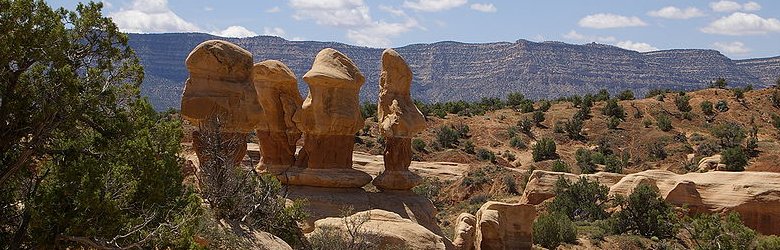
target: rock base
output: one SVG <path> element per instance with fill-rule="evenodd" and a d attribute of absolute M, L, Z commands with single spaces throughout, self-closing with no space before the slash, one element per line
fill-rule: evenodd
<path fill-rule="evenodd" d="M 395 171 L 387 170 L 382 172 L 373 180 L 372 184 L 381 190 L 408 190 L 422 183 L 422 178 L 418 175 L 412 172 L 407 170 L 403 171 Z"/>
<path fill-rule="evenodd" d="M 364 172 L 350 168 L 338 168 L 324 169 L 302 168 L 293 167 L 282 173 L 277 174 L 277 177 L 283 184 L 304 186 L 323 187 L 348 188 L 359 188 L 371 182 L 372 178 L 370 175 Z"/>

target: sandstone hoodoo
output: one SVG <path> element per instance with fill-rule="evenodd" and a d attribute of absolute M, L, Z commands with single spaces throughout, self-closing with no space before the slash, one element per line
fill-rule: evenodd
<path fill-rule="evenodd" d="M 293 72 L 282 62 L 275 60 L 267 60 L 254 65 L 252 69 L 252 78 L 259 103 L 262 107 L 263 117 L 267 120 L 263 123 L 259 123 L 255 131 L 262 154 L 258 168 L 260 170 L 275 174 L 279 174 L 285 171 L 295 163 L 296 142 L 300 139 L 301 133 L 293 121 L 293 115 L 302 106 L 303 101 L 297 88 L 297 81 Z"/>
<path fill-rule="evenodd" d="M 185 84 L 181 104 L 181 113 L 184 119 L 203 130 L 220 134 L 221 141 L 215 142 L 200 135 L 207 131 L 197 131 L 193 133 L 193 147 L 201 163 L 205 161 L 209 156 L 205 154 L 203 149 L 208 144 L 219 143 L 221 148 L 230 156 L 234 164 L 238 164 L 246 152 L 245 140 L 248 133 L 264 120 L 261 107 L 257 101 L 256 93 L 251 81 L 250 74 L 252 67 L 252 57 L 251 53 L 234 44 L 225 41 L 215 40 L 208 40 L 195 47 L 186 59 L 186 65 L 190 75 Z"/>
<path fill-rule="evenodd" d="M 286 173 L 282 181 L 289 184 L 328 187 L 361 187 L 371 181 L 371 176 L 365 173 L 352 168 L 352 153 L 354 146 L 354 134 L 364 126 L 359 107 L 358 93 L 365 80 L 363 75 L 353 62 L 345 55 L 334 49 L 327 48 L 320 51 L 315 58 L 312 68 L 303 77 L 309 86 L 309 92 L 300 109 L 293 115 L 293 120 L 304 135 L 304 146 L 297 160 L 296 167 Z"/>
<path fill-rule="evenodd" d="M 511 204 L 492 201 L 488 201 L 479 210 L 476 215 L 476 224 L 477 228 L 475 233 L 474 242 L 475 249 L 532 249 L 533 244 L 532 233 L 533 222 L 536 217 L 536 210 L 534 206 L 529 204 Z"/>
<path fill-rule="evenodd" d="M 395 51 L 387 48 L 382 55 L 382 70 L 380 76 L 380 89 L 378 105 L 378 113 L 381 130 L 386 140 L 386 146 L 384 152 L 385 170 L 377 176 L 372 183 L 380 189 L 410 189 L 421 182 L 421 177 L 409 171 L 412 155 L 411 140 L 414 135 L 425 129 L 425 118 L 415 105 L 410 95 L 410 88 L 412 80 L 412 72 L 402 57 Z"/>

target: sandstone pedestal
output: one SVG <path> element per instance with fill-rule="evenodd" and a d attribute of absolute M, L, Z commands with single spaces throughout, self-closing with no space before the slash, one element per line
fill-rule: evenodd
<path fill-rule="evenodd" d="M 209 154 L 222 154 L 234 163 L 240 162 L 246 152 L 246 143 L 245 139 L 248 133 L 264 120 L 262 116 L 262 109 L 257 100 L 256 93 L 250 79 L 250 71 L 252 67 L 252 55 L 247 51 L 229 42 L 217 40 L 208 40 L 196 46 L 186 59 L 185 63 L 189 72 L 189 77 L 185 84 L 181 102 L 181 116 L 202 131 L 193 135 L 194 148 L 201 164 L 205 164 L 214 159 Z M 207 154 L 204 150 L 211 150 Z"/>
<path fill-rule="evenodd" d="M 353 62 L 343 54 L 333 49 L 327 48 L 318 53 L 310 70 L 303 77 L 309 86 L 309 92 L 301 107 L 293 117 L 293 121 L 304 134 L 304 145 L 295 168 L 290 169 L 279 179 L 286 184 L 325 187 L 361 187 L 371 181 L 371 176 L 365 173 L 352 168 L 352 152 L 354 145 L 354 134 L 362 128 L 364 123 L 360 113 L 358 95 L 360 88 L 365 81 L 363 76 Z"/>
<path fill-rule="evenodd" d="M 257 168 L 260 172 L 268 172 L 274 174 L 281 174 L 295 164 L 296 141 L 302 136 L 292 119 L 293 115 L 301 106 L 303 101 L 297 89 L 297 81 L 293 72 L 284 64 L 275 60 L 267 60 L 254 65 L 252 69 L 252 79 L 259 103 L 262 107 L 263 117 L 267 120 L 263 123 L 259 123 L 255 130 L 262 155 Z"/>
<path fill-rule="evenodd" d="M 382 190 L 391 189 L 408 190 L 421 183 L 422 178 L 408 170 L 412 158 L 411 138 L 417 133 L 425 129 L 425 121 L 424 117 L 414 104 L 410 94 L 410 87 L 412 79 L 412 72 L 401 56 L 392 49 L 386 49 L 382 55 L 382 70 L 380 76 L 380 88 L 378 110 L 382 132 L 387 141 L 384 153 L 385 170 L 374 179 L 373 184 Z"/>

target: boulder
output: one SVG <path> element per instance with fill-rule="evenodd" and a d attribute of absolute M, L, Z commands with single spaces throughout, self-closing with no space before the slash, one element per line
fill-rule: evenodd
<path fill-rule="evenodd" d="M 658 189 L 662 197 L 668 202 L 679 206 L 686 205 L 694 212 L 725 213 L 733 211 L 739 213 L 745 225 L 763 234 L 769 234 L 780 235 L 780 173 L 758 172 L 729 172 L 721 171 L 702 173 L 689 173 L 680 175 L 664 170 L 650 170 L 628 175 L 619 182 L 610 188 L 610 194 L 629 195 L 635 187 L 642 183 L 650 184 Z"/>
<path fill-rule="evenodd" d="M 455 233 L 453 237 L 453 245 L 456 250 L 470 250 L 474 248 L 474 237 L 476 229 L 476 217 L 468 213 L 461 213 L 456 220 L 455 229 Z"/>
<path fill-rule="evenodd" d="M 315 58 L 312 68 L 303 77 L 309 86 L 309 92 L 300 109 L 294 114 L 293 119 L 299 130 L 304 133 L 304 146 L 295 167 L 291 169 L 281 181 L 288 184 L 327 187 L 360 187 L 371 182 L 371 176 L 365 173 L 352 168 L 352 153 L 354 145 L 354 134 L 362 128 L 364 123 L 359 108 L 358 92 L 364 82 L 364 78 L 357 66 L 345 55 L 333 49 L 327 48 L 320 51 Z"/>
<path fill-rule="evenodd" d="M 258 124 L 255 130 L 262 156 L 258 165 L 258 170 L 278 174 L 285 171 L 295 163 L 296 143 L 301 138 L 301 133 L 293 121 L 293 115 L 301 107 L 303 100 L 298 91 L 296 78 L 293 72 L 284 64 L 276 60 L 267 60 L 254 65 L 252 69 L 252 78 L 258 101 L 262 107 L 263 115 L 265 122 Z"/>
<path fill-rule="evenodd" d="M 310 237 L 323 233 L 327 230 L 335 231 L 339 235 L 343 237 L 348 237 L 350 228 L 358 234 L 363 235 L 378 245 L 378 249 L 396 248 L 405 249 L 418 249 L 422 250 L 435 249 L 446 249 L 445 238 L 435 234 L 410 220 L 406 219 L 395 213 L 378 209 L 358 212 L 345 218 L 326 218 L 315 221 L 315 231 L 306 235 Z"/>
<path fill-rule="evenodd" d="M 477 212 L 476 217 L 477 225 L 474 242 L 474 248 L 478 250 L 488 250 L 531 249 L 533 245 L 532 233 L 533 229 L 533 223 L 536 217 L 536 210 L 534 205 L 526 204 L 511 204 L 492 201 L 488 201 Z"/>
<path fill-rule="evenodd" d="M 382 133 L 386 139 L 386 144 L 384 153 L 385 169 L 381 174 L 374 179 L 373 184 L 380 189 L 397 189 L 406 190 L 418 185 L 423 180 L 419 176 L 409 171 L 412 155 L 411 140 L 414 135 L 425 129 L 425 118 L 415 105 L 410 95 L 410 88 L 412 80 L 412 72 L 402 57 L 392 49 L 386 49 L 382 55 L 382 70 L 380 74 L 380 88 L 378 106 L 378 115 Z"/>
<path fill-rule="evenodd" d="M 705 157 L 700 160 L 698 164 L 698 170 L 704 172 L 711 170 L 721 170 L 725 169 L 726 165 L 725 164 L 721 164 L 721 155 L 717 154 L 709 157 Z"/>
<path fill-rule="evenodd" d="M 252 55 L 247 51 L 234 44 L 225 41 L 215 40 L 208 40 L 196 46 L 186 59 L 185 63 L 189 73 L 189 77 L 186 81 L 181 102 L 181 116 L 200 130 L 193 134 L 193 148 L 197 155 L 200 163 L 207 163 L 217 151 L 211 147 L 220 147 L 220 157 L 225 156 L 230 159 L 234 165 L 238 165 L 246 152 L 246 146 L 244 142 L 248 133 L 265 120 L 262 116 L 262 109 L 257 100 L 256 93 L 250 79 L 250 73 L 252 66 Z M 215 142 L 222 145 L 213 145 Z"/>
<path fill-rule="evenodd" d="M 626 175 L 606 172 L 600 172 L 593 174 L 583 174 L 579 175 L 561 172 L 555 172 L 540 170 L 535 170 L 531 175 L 528 182 L 525 187 L 521 203 L 533 204 L 536 205 L 541 203 L 546 200 L 555 196 L 554 189 L 556 181 L 562 177 L 572 182 L 577 181 L 581 176 L 591 181 L 596 181 L 608 187 L 613 185 L 621 180 Z"/>

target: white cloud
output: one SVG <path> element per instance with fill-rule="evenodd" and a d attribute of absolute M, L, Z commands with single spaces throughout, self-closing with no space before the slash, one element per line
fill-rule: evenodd
<path fill-rule="evenodd" d="M 285 30 L 279 27 L 264 27 L 264 31 L 263 34 L 266 35 L 272 36 L 285 37 L 286 33 Z"/>
<path fill-rule="evenodd" d="M 669 6 L 656 10 L 648 12 L 648 15 L 656 17 L 671 19 L 688 19 L 696 17 L 700 17 L 705 15 L 704 12 L 694 7 L 689 7 L 683 10 L 674 6 Z"/>
<path fill-rule="evenodd" d="M 647 26 L 647 24 L 638 17 L 630 17 L 624 16 L 608 13 L 598 13 L 600 14 L 588 15 L 581 19 L 578 23 L 581 27 L 600 29 L 613 28 L 630 27 Z"/>
<path fill-rule="evenodd" d="M 406 16 L 406 14 L 402 9 L 384 5 L 379 5 L 379 9 L 383 11 L 391 14 L 395 16 Z"/>
<path fill-rule="evenodd" d="M 718 12 L 724 12 L 747 11 L 757 11 L 761 9 L 761 5 L 755 2 L 751 1 L 744 4 L 741 4 L 737 2 L 725 0 L 723 0 L 716 2 L 711 2 L 709 5 L 712 10 Z"/>
<path fill-rule="evenodd" d="M 211 32 L 211 34 L 218 36 L 225 37 L 241 38 L 246 37 L 252 37 L 257 36 L 257 33 L 253 32 L 242 26 L 231 26 L 223 30 Z"/>
<path fill-rule="evenodd" d="M 491 3 L 483 4 L 479 3 L 475 3 L 470 5 L 470 8 L 477 11 L 488 13 L 493 13 L 497 11 L 497 8 Z"/>
<path fill-rule="evenodd" d="M 741 42 L 736 41 L 734 42 L 714 42 L 713 47 L 722 52 L 724 52 L 727 54 L 746 54 L 752 51 L 751 50 L 750 48 L 745 47 L 745 44 Z"/>
<path fill-rule="evenodd" d="M 107 9 L 109 9 L 113 7 L 113 6 L 114 5 L 109 2 L 105 0 L 103 0 L 99 1 L 103 3 L 104 10 Z"/>
<path fill-rule="evenodd" d="M 597 36 L 592 36 L 581 34 L 573 30 L 571 30 L 571 31 L 564 35 L 563 37 L 567 39 L 582 42 L 594 42 L 611 43 L 617 41 L 616 37 L 610 36 L 603 37 Z"/>
<path fill-rule="evenodd" d="M 210 6 L 206 6 L 202 9 L 205 11 L 209 12 L 214 10 L 214 8 Z"/>
<path fill-rule="evenodd" d="M 379 5 L 380 10 L 390 13 L 394 16 L 404 19 L 402 21 L 392 22 L 381 20 L 373 20 L 370 14 L 369 6 L 364 3 L 363 0 L 336 0 L 330 1 L 308 0 L 289 0 L 290 7 L 294 9 L 293 18 L 297 20 L 311 20 L 319 25 L 333 27 L 345 30 L 347 39 L 358 45 L 377 47 L 386 47 L 390 46 L 391 42 L 390 38 L 400 35 L 415 28 L 424 29 L 415 19 L 408 16 L 401 9 Z"/>
<path fill-rule="evenodd" d="M 122 32 L 139 33 L 179 32 L 193 32 L 202 31 L 199 27 L 192 23 L 186 21 L 169 9 L 167 5 L 167 0 L 134 0 L 130 7 L 121 8 L 119 11 L 110 13 L 108 16 L 112 18 Z"/>
<path fill-rule="evenodd" d="M 780 20 L 773 18 L 763 18 L 757 15 L 739 12 L 737 12 L 725 17 L 723 17 L 711 23 L 700 30 L 705 33 L 727 35 L 759 35 L 774 32 L 780 32 Z"/>
<path fill-rule="evenodd" d="M 571 31 L 563 35 L 564 38 L 575 41 L 582 42 L 595 42 L 609 44 L 625 49 L 638 51 L 641 52 L 654 51 L 659 49 L 654 47 L 647 43 L 639 42 L 634 42 L 630 40 L 620 40 L 612 36 L 595 36 L 582 34 L 572 30 Z"/>
<path fill-rule="evenodd" d="M 654 47 L 647 43 L 639 42 L 635 42 L 628 40 L 624 41 L 620 41 L 614 45 L 624 49 L 637 51 L 640 52 L 656 51 L 659 48 Z"/>
<path fill-rule="evenodd" d="M 434 12 L 446 10 L 458 7 L 467 3 L 467 0 L 405 0 L 403 4 L 404 7 L 412 9 L 418 11 L 430 12 Z"/>
<path fill-rule="evenodd" d="M 265 10 L 266 13 L 277 13 L 281 11 L 280 7 L 276 6 L 273 7 Z"/>

